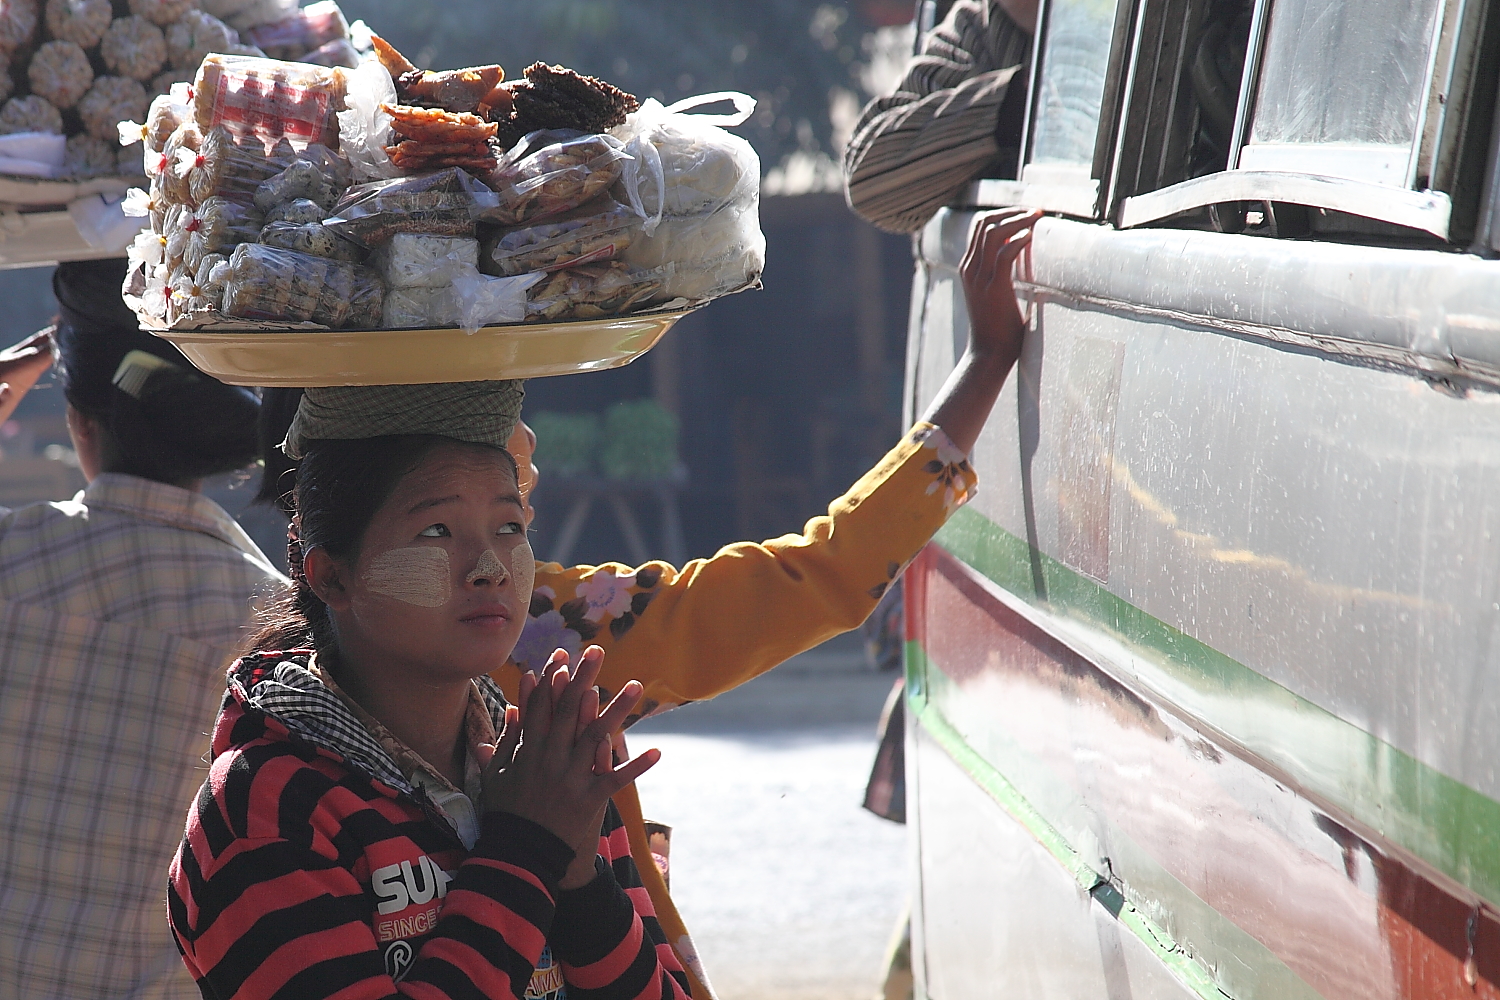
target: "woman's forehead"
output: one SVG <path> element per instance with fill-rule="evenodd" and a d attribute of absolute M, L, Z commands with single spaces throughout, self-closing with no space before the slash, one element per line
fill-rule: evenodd
<path fill-rule="evenodd" d="M 403 511 L 413 503 L 430 498 L 455 494 L 468 498 L 481 494 L 510 495 L 518 492 L 514 464 L 506 454 L 496 449 L 455 443 L 440 445 L 428 452 L 413 470 L 404 476 L 392 492 L 390 505 L 400 507 Z"/>

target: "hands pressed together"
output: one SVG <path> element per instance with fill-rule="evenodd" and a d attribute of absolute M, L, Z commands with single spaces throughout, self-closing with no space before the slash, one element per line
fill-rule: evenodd
<path fill-rule="evenodd" d="M 608 800 L 660 760 L 659 750 L 651 749 L 615 767 L 612 738 L 642 699 L 643 686 L 631 680 L 601 712 L 599 691 L 595 686 L 605 652 L 593 645 L 583 652 L 576 669 L 571 669 L 566 651 L 555 651 L 540 676 L 528 672 L 522 675 L 518 704 L 507 708 L 504 727 L 483 769 L 482 812 L 510 812 L 543 826 L 572 847 L 576 856 L 559 888 L 578 889 L 594 878 L 598 842 Z"/>

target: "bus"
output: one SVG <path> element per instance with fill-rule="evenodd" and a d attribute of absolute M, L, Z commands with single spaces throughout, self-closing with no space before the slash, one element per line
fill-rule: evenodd
<path fill-rule="evenodd" d="M 906 367 L 906 416 L 922 412 L 964 349 L 967 321 L 957 269 L 975 219 L 992 206 L 1023 205 L 1045 210 L 1016 281 L 1030 327 L 1023 356 L 973 454 L 981 486 L 906 573 L 907 812 L 915 867 L 911 949 L 917 998 L 1294 999 L 1500 998 L 1500 218 L 1500 0 L 1044 0 L 1034 48 L 1023 154 L 1015 179 L 979 181 L 920 232 Z"/>

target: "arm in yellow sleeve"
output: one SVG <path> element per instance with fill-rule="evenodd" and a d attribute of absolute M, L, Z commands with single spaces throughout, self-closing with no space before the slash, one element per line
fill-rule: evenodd
<path fill-rule="evenodd" d="M 644 714 L 715 696 L 864 621 L 891 582 L 954 512 L 973 495 L 977 479 L 967 459 L 936 425 L 921 423 L 821 516 L 808 521 L 801 535 L 790 534 L 760 544 L 740 542 L 677 569 L 656 560 L 634 569 L 617 564 L 566 567 L 539 562 L 527 626 L 510 663 L 494 677 L 513 696 L 520 668 L 539 670 L 556 647 L 575 655 L 591 642 L 607 650 L 599 685 L 612 693 L 632 678 L 645 685 Z"/>

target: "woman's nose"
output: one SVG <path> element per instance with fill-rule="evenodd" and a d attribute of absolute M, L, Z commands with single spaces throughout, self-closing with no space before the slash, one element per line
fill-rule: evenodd
<path fill-rule="evenodd" d="M 497 585 L 503 582 L 507 577 L 506 571 L 493 549 L 486 549 L 480 556 L 474 568 L 465 578 L 465 583 L 472 586 Z"/>

